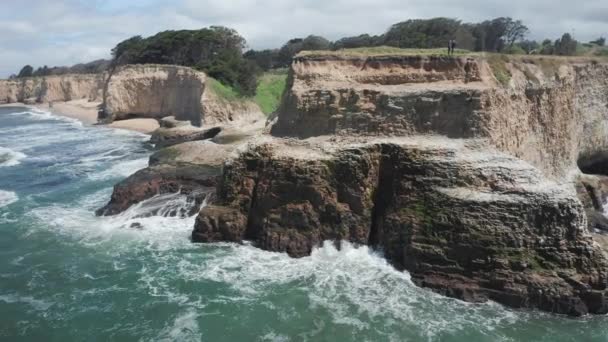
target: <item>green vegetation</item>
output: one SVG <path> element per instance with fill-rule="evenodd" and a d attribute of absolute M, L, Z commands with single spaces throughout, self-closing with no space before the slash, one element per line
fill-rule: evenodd
<path fill-rule="evenodd" d="M 231 102 L 240 101 L 246 99 L 231 87 L 223 84 L 217 80 L 209 76 L 206 82 L 212 92 L 216 95 L 221 99 Z"/>
<path fill-rule="evenodd" d="M 213 93 L 221 99 L 228 102 L 249 101 L 253 101 L 261 107 L 263 113 L 269 114 L 278 109 L 283 92 L 286 86 L 287 76 L 287 69 L 280 69 L 264 73 L 259 77 L 255 96 L 245 96 L 241 94 L 233 88 L 228 85 L 226 85 L 211 77 L 208 78 L 207 85 Z"/>
<path fill-rule="evenodd" d="M 196 30 L 165 31 L 147 38 L 136 36 L 119 43 L 112 51 L 113 57 L 113 65 L 154 63 L 152 64 L 174 64 L 192 67 L 205 72 L 210 76 L 233 88 L 241 94 L 250 96 L 254 95 L 257 83 L 256 78 L 258 70 L 254 63 L 243 57 L 242 51 L 246 45 L 246 41 L 235 30 L 223 27 L 213 26 L 212 27 Z"/>
<path fill-rule="evenodd" d="M 509 59 L 506 55 L 496 54 L 488 54 L 486 57 L 488 63 L 491 68 L 493 73 L 495 77 L 501 85 L 506 86 L 508 85 L 511 79 L 511 74 L 506 65 L 509 61 Z"/>
<path fill-rule="evenodd" d="M 270 114 L 278 109 L 287 81 L 287 69 L 281 69 L 276 71 L 263 74 L 258 80 L 258 85 L 255 98 L 255 102 L 260 106 L 264 114 Z"/>
<path fill-rule="evenodd" d="M 405 48 L 401 48 L 386 46 L 378 46 L 376 47 L 367 47 L 344 49 L 332 51 L 328 50 L 318 51 L 303 51 L 298 54 L 298 56 L 323 56 L 354 57 L 361 56 L 365 57 L 382 56 L 417 56 L 421 55 L 428 56 L 448 56 L 447 48 L 421 49 Z M 479 55 L 478 53 L 474 53 L 467 50 L 460 49 L 456 49 L 454 55 L 467 56 Z"/>

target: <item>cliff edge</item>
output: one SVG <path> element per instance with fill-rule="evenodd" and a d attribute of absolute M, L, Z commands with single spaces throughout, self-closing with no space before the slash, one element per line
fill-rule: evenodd
<path fill-rule="evenodd" d="M 324 241 L 348 241 L 376 246 L 397 268 L 408 270 L 417 284 L 466 301 L 494 300 L 509 306 L 532 308 L 572 315 L 608 313 L 608 260 L 604 250 L 594 240 L 589 228 L 595 229 L 589 213 L 600 213 L 589 205 L 607 197 L 601 182 L 592 182 L 596 175 L 584 176 L 581 171 L 604 170 L 608 117 L 608 65 L 597 61 L 538 57 L 471 56 L 459 57 L 413 55 L 364 56 L 335 53 L 301 54 L 294 59 L 282 105 L 276 114 L 269 135 L 255 138 L 225 163 L 217 185 L 216 201 L 200 211 L 192 237 L 197 242 L 249 240 L 262 249 L 285 252 L 296 257 L 304 256 Z"/>

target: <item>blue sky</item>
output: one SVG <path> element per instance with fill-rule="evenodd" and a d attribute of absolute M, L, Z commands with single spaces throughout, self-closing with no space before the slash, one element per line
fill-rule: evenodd
<path fill-rule="evenodd" d="M 563 2 L 552 0 L 513 0 L 507 1 L 481 0 L 225 0 L 29 0 L 1 0 L 0 17 L 0 78 L 15 73 L 24 65 L 43 66 L 67 65 L 108 57 L 111 48 L 118 42 L 134 35 L 146 36 L 167 29 L 192 29 L 215 25 L 224 25 L 237 29 L 248 41 L 251 48 L 278 47 L 288 39 L 313 33 L 332 39 L 363 33 L 380 34 L 393 23 L 412 18 L 426 18 L 438 16 L 453 17 L 468 21 L 479 21 L 500 16 L 509 16 L 523 20 L 531 29 L 533 38 L 556 38 L 564 32 L 572 32 L 577 39 L 586 41 L 602 36 L 608 36 L 608 0 L 586 0 Z"/>

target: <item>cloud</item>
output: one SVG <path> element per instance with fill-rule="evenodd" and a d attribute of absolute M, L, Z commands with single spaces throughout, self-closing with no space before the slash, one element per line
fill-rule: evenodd
<path fill-rule="evenodd" d="M 555 39 L 565 32 L 572 32 L 577 39 L 585 41 L 608 35 L 608 2 L 604 0 L 587 0 L 557 3 L 553 0 L 513 0 L 509 1 L 481 0 L 299 0 L 129 0 L 26 0 L 14 1 L 4 1 L 0 13 L 0 47 L 0 78 L 15 73 L 25 64 L 36 66 L 68 65 L 100 58 L 108 58 L 112 47 L 118 42 L 134 35 L 146 36 L 167 29 L 192 29 L 215 25 L 234 27 L 248 40 L 250 48 L 276 48 L 289 39 L 315 33 L 331 39 L 364 33 L 379 34 L 385 31 L 391 24 L 413 18 L 426 18 L 440 16 L 458 18 L 469 23 L 501 16 L 508 16 L 523 20 L 531 29 L 531 37 L 537 39 L 548 38 Z"/>

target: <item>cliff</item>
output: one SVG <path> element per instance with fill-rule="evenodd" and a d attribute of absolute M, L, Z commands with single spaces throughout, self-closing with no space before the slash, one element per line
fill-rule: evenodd
<path fill-rule="evenodd" d="M 217 95 L 207 84 L 207 75 L 190 68 L 170 65 L 127 65 L 103 74 L 51 76 L 13 80 L 0 80 L 0 103 L 43 103 L 84 99 L 101 103 L 100 120 L 107 123 L 116 120 L 136 118 L 149 118 L 160 119 L 167 116 L 173 116 L 180 120 L 190 121 L 193 125 L 198 126 L 236 121 L 245 119 L 250 120 L 260 119 L 264 117 L 257 105 L 249 100 L 228 101 Z"/>
<path fill-rule="evenodd" d="M 337 53 L 297 55 L 290 71 L 289 85 L 269 132 L 276 137 L 260 137 L 227 161 L 219 181 L 215 203 L 201 209 L 191 238 L 198 242 L 251 240 L 259 248 L 285 252 L 296 257 L 308 255 L 313 247 L 326 240 L 375 245 L 397 268 L 408 270 L 417 284 L 454 297 L 470 301 L 494 300 L 513 307 L 526 307 L 573 315 L 608 313 L 608 258 L 588 229 L 601 226 L 603 200 L 607 197 L 605 178 L 580 172 L 605 172 L 608 111 L 608 65 L 597 61 L 539 57 L 470 56 L 466 57 L 391 55 L 360 56 Z"/>
<path fill-rule="evenodd" d="M 91 101 L 96 101 L 101 100 L 103 87 L 105 78 L 105 74 L 83 74 L 75 75 L 60 75 L 12 80 L 0 80 L 0 104 L 5 103 L 13 103 L 17 102 L 26 103 L 37 103 L 63 101 L 68 101 L 82 99 L 87 99 Z"/>
<path fill-rule="evenodd" d="M 501 150 L 530 162 L 544 171 L 546 175 L 559 179 L 577 170 L 577 162 L 605 150 L 608 146 L 608 65 L 587 60 L 573 60 L 548 57 L 503 59 L 499 57 L 384 56 L 369 57 L 351 56 L 300 56 L 294 60 L 289 79 L 290 86 L 279 112 L 276 124 L 272 128 L 272 135 L 306 138 L 325 134 L 388 135 L 394 136 L 424 134 L 434 134 L 457 138 L 484 138 Z M 497 69 L 507 74 L 507 84 L 503 85 L 493 76 Z"/>
<path fill-rule="evenodd" d="M 190 121 L 192 125 L 198 126 L 230 121 L 244 117 L 262 117 L 261 110 L 251 101 L 222 101 L 207 84 L 207 76 L 203 73 L 187 67 L 160 65 L 128 65 L 115 70 L 109 80 L 104 91 L 104 102 L 102 106 L 105 116 L 105 120 L 111 121 L 136 117 L 144 117 L 160 119 L 167 116 L 174 116 L 177 120 Z"/>

